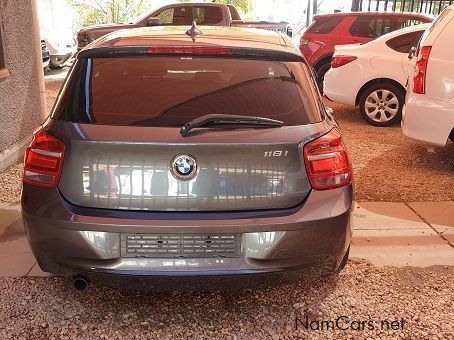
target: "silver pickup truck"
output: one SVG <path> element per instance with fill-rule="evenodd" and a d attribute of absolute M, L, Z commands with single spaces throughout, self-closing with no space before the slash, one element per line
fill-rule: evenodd
<path fill-rule="evenodd" d="M 133 23 L 122 23 L 99 25 L 87 27 L 80 30 L 78 34 L 78 49 L 80 50 L 91 42 L 100 37 L 117 30 L 151 26 L 168 26 L 191 25 L 194 20 L 200 26 L 226 26 L 254 28 L 276 31 L 292 36 L 292 27 L 286 22 L 246 21 L 242 20 L 235 6 L 216 3 L 189 3 L 173 4 L 165 6 L 145 15 Z"/>

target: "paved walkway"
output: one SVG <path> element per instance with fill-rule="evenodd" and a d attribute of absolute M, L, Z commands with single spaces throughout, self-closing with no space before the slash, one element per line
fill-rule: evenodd
<path fill-rule="evenodd" d="M 355 204 L 353 215 L 354 236 L 351 249 L 351 257 L 365 258 L 378 266 L 420 266 L 424 267 L 434 265 L 454 265 L 454 202 L 426 202 L 404 203 L 378 202 L 364 202 Z M 20 217 L 20 207 L 0 204 L 0 277 L 40 276 L 47 275 L 40 270 L 28 245 Z"/>

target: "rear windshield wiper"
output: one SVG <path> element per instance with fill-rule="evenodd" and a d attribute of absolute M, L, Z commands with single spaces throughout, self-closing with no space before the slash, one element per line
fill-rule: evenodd
<path fill-rule="evenodd" d="M 181 128 L 180 132 L 183 137 L 187 136 L 191 130 L 201 127 L 207 127 L 223 125 L 232 126 L 237 125 L 243 127 L 247 126 L 252 127 L 261 127 L 266 128 L 275 127 L 279 127 L 283 126 L 283 122 L 277 120 L 261 117 L 255 117 L 239 115 L 217 114 L 209 114 L 197 118 L 187 123 Z"/>

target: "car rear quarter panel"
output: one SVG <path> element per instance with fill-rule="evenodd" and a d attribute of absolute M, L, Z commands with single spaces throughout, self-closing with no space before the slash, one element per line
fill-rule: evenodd
<path fill-rule="evenodd" d="M 304 33 L 303 37 L 311 40 L 308 44 L 301 46 L 301 51 L 310 66 L 315 67 L 316 64 L 325 57 L 331 56 L 334 52 L 334 46 L 341 42 L 341 34 L 344 29 L 345 23 L 347 19 L 346 17 L 333 31 L 327 34 L 308 33 Z"/>
<path fill-rule="evenodd" d="M 426 95 L 430 98 L 449 102 L 454 105 L 454 45 L 452 39 L 454 32 L 454 15 L 450 15 L 450 20 L 446 20 L 446 25 L 440 25 L 440 33 L 434 32 L 432 33 L 437 36 L 433 38 L 429 36 L 422 46 L 428 46 L 432 42 L 432 47 L 429 58 L 426 82 Z M 454 10 L 449 12 L 454 14 Z"/>

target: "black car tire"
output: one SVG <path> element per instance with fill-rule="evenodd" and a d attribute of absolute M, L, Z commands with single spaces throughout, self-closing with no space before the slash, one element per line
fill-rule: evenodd
<path fill-rule="evenodd" d="M 51 62 L 49 66 L 51 70 L 52 69 L 61 69 L 65 66 L 57 66 L 52 63 Z"/>
<path fill-rule="evenodd" d="M 401 121 L 402 115 L 402 108 L 405 102 L 405 95 L 404 91 L 395 85 L 387 83 L 379 83 L 371 86 L 364 91 L 360 97 L 359 106 L 360 112 L 364 120 L 371 125 L 381 127 L 385 127 Z M 385 113 L 383 113 L 386 117 L 390 118 L 384 121 L 379 121 L 379 118 L 371 118 L 368 110 L 373 110 L 373 105 L 377 105 L 377 109 L 382 107 Z M 383 97 L 387 90 L 389 94 L 383 99 Z M 373 97 L 375 95 L 379 101 L 374 101 Z M 387 110 L 397 110 L 394 114 Z M 367 103 L 369 103 L 370 107 L 366 108 Z M 379 114 L 380 110 L 378 110 L 377 115 Z"/>
<path fill-rule="evenodd" d="M 317 84 L 321 93 L 323 94 L 323 87 L 324 77 L 327 72 L 331 67 L 331 63 L 327 63 L 323 64 L 319 67 L 318 67 L 316 71 L 317 77 Z"/>

